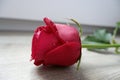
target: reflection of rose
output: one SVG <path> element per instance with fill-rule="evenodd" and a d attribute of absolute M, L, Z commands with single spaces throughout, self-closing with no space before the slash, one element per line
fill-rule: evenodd
<path fill-rule="evenodd" d="M 69 66 L 77 62 L 81 55 L 81 43 L 78 31 L 73 27 L 67 25 L 59 24 L 55 24 L 50 20 L 48 18 L 44 18 L 44 22 L 46 23 L 46 26 L 41 26 L 39 27 L 35 30 L 32 42 L 32 54 L 31 54 L 33 61 L 34 59 L 34 64 L 38 66 L 39 65 L 43 64 L 44 65 L 50 65 L 65 66 Z"/>

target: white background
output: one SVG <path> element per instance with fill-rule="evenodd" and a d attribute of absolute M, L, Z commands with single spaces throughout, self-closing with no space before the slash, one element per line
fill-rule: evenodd
<path fill-rule="evenodd" d="M 73 18 L 77 20 L 82 24 L 94 25 L 107 26 L 115 26 L 115 23 L 118 21 L 120 21 L 120 0 L 0 0 L 0 18 L 7 18 L 29 20 L 42 20 L 42 18 L 47 16 L 48 17 L 55 21 L 59 21 L 64 22 L 67 20 L 64 18 Z"/>

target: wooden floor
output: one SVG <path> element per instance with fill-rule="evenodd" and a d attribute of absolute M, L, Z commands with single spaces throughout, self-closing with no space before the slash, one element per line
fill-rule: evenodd
<path fill-rule="evenodd" d="M 32 32 L 30 33 L 22 32 L 0 32 L 0 80 L 120 80 L 120 55 L 115 54 L 113 53 L 113 49 L 110 49 L 109 51 L 101 53 L 96 52 L 92 52 L 88 51 L 85 49 L 82 50 L 82 59 L 79 72 L 76 69 L 76 64 L 70 67 L 65 68 L 55 67 L 47 67 L 41 66 L 37 67 L 33 65 L 33 62 L 30 62 L 31 52 L 31 46 Z M 119 42 L 119 38 L 118 36 L 118 40 Z"/>

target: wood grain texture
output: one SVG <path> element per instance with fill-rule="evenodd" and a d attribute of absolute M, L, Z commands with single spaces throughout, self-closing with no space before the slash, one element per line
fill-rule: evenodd
<path fill-rule="evenodd" d="M 0 80 L 120 80 L 120 55 L 115 54 L 113 53 L 113 49 L 111 49 L 107 52 L 102 51 L 104 52 L 100 53 L 87 51 L 86 49 L 84 49 L 82 50 L 83 56 L 82 54 L 82 59 L 79 72 L 76 69 L 76 64 L 72 66 L 63 68 L 59 67 L 49 67 L 39 66 L 37 67 L 33 65 L 33 62 L 30 62 L 31 49 L 31 45 L 32 33 L 27 34 L 25 33 L 19 34 L 15 33 L 11 33 L 5 34 L 1 33 L 3 34 L 0 34 Z M 118 39 L 119 41 L 119 38 Z"/>

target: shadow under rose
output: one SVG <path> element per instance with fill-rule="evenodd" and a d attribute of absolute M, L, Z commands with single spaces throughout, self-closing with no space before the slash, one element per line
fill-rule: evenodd
<path fill-rule="evenodd" d="M 82 72 L 82 68 L 81 67 L 79 71 L 76 70 L 76 66 L 66 67 L 51 66 L 50 67 L 40 66 L 41 67 L 34 68 L 34 76 L 35 74 L 34 80 L 87 80 Z"/>

